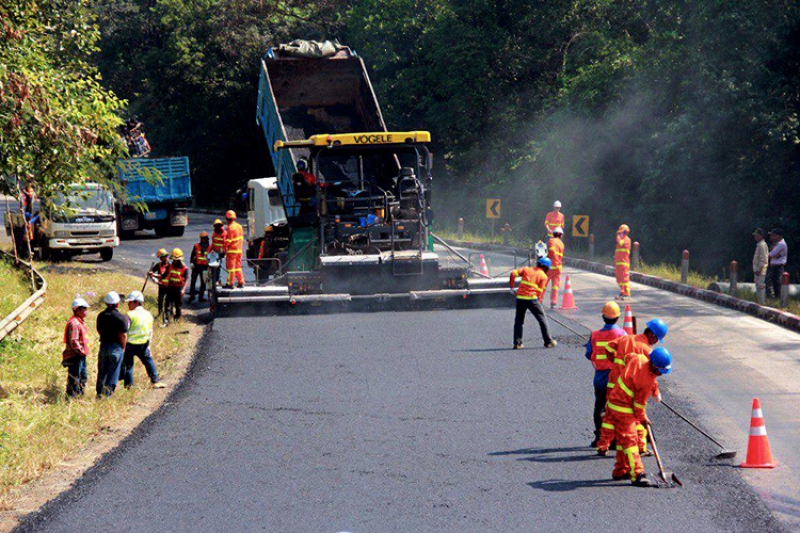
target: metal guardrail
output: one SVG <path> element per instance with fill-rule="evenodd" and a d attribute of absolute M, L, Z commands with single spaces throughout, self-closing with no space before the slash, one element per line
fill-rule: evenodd
<path fill-rule="evenodd" d="M 14 257 L 6 252 L 0 251 L 13 264 L 20 265 L 27 270 L 32 273 L 34 281 L 38 288 L 28 299 L 8 315 L 0 321 L 0 342 L 26 319 L 34 310 L 41 306 L 44 301 L 47 289 L 47 283 L 43 276 L 29 263 L 21 261 L 16 261 Z"/>

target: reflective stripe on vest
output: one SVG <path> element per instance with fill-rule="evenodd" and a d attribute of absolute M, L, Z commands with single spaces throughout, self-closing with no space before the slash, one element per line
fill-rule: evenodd
<path fill-rule="evenodd" d="M 625 414 L 633 414 L 633 408 L 629 407 L 618 406 L 610 402 L 607 403 L 608 408 L 609 408 L 614 411 Z"/>
<path fill-rule="evenodd" d="M 128 344 L 143 345 L 150 341 L 152 336 L 154 317 L 141 305 L 128 313 L 130 324 L 128 334 Z"/>
<path fill-rule="evenodd" d="M 635 396 L 634 392 L 626 386 L 621 377 L 619 377 L 617 381 L 617 382 L 621 388 L 626 394 L 632 398 Z"/>
<path fill-rule="evenodd" d="M 207 257 L 209 249 L 207 247 L 204 251 L 199 243 L 194 245 L 195 257 L 195 265 L 202 266 L 208 265 L 208 261 Z"/>

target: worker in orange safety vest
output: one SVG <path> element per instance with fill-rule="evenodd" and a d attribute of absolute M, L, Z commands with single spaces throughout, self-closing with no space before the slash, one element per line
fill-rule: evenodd
<path fill-rule="evenodd" d="M 651 319 L 646 325 L 644 333 L 636 335 L 626 335 L 608 343 L 606 349 L 612 363 L 607 382 L 608 394 L 617 386 L 619 377 L 623 372 L 629 358 L 635 355 L 642 355 L 649 358 L 653 346 L 664 339 L 669 331 L 665 322 L 660 319 Z M 607 410 L 601 425 L 600 439 L 597 443 L 597 455 L 606 456 L 610 444 L 614 437 L 614 422 L 607 420 L 609 414 Z M 647 431 L 642 421 L 638 419 L 636 429 L 639 437 L 638 442 L 640 454 L 649 454 L 646 445 L 646 439 Z M 656 383 L 650 394 L 660 402 L 661 396 Z"/>
<path fill-rule="evenodd" d="M 560 201 L 555 201 L 553 205 L 553 211 L 547 213 L 544 224 L 548 238 L 552 238 L 554 229 L 558 227 L 564 228 L 565 219 L 564 214 L 560 212 L 562 205 Z"/>
<path fill-rule="evenodd" d="M 540 299 L 546 287 L 547 279 L 547 272 L 550 267 L 550 260 L 546 257 L 538 259 L 536 267 L 523 267 L 519 269 L 512 270 L 510 274 L 510 286 L 513 293 L 515 286 L 516 277 L 521 276 L 519 288 L 516 292 L 516 311 L 514 325 L 514 349 L 523 349 L 523 329 L 526 312 L 530 310 L 539 324 L 545 348 L 553 348 L 557 346 L 557 341 L 550 336 L 546 317 Z"/>
<path fill-rule="evenodd" d="M 226 260 L 226 269 L 228 272 L 228 279 L 225 288 L 232 288 L 235 280 L 237 287 L 244 288 L 244 278 L 242 268 L 242 259 L 243 241 L 244 235 L 242 226 L 236 222 L 236 213 L 232 210 L 226 211 L 226 219 L 228 223 L 224 244 L 224 249 Z"/>
<path fill-rule="evenodd" d="M 203 230 L 199 236 L 200 242 L 194 244 L 190 257 L 190 263 L 192 266 L 189 294 L 189 304 L 193 301 L 195 296 L 199 294 L 199 302 L 206 302 L 205 296 L 206 288 L 205 274 L 208 268 L 209 261 L 208 256 L 210 249 L 209 233 Z M 199 277 L 199 293 L 195 287 Z"/>
<path fill-rule="evenodd" d="M 558 299 L 565 246 L 561 238 L 564 230 L 560 227 L 556 227 L 553 231 L 553 237 L 549 239 L 547 246 L 548 252 L 547 256 L 551 261 L 551 266 L 547 274 L 548 282 L 551 286 L 550 299 L 550 309 L 557 309 Z M 540 301 L 544 301 L 544 291 L 541 296 Z"/>
<path fill-rule="evenodd" d="M 181 318 L 182 312 L 182 306 L 186 283 L 188 275 L 188 267 L 183 263 L 184 255 L 180 248 L 174 248 L 170 257 L 172 261 L 168 270 L 166 278 L 168 282 L 166 300 L 166 307 L 163 319 L 164 324 L 168 323 L 172 317 L 169 316 L 170 304 L 176 320 Z"/>
<path fill-rule="evenodd" d="M 606 408 L 609 375 L 613 366 L 613 362 L 609 355 L 608 346 L 610 342 L 626 335 L 625 331 L 617 325 L 621 313 L 619 305 L 615 302 L 611 301 L 605 304 L 602 310 L 602 317 L 605 325 L 600 329 L 592 332 L 586 346 L 585 357 L 590 360 L 595 370 L 593 383 L 595 396 L 593 419 L 595 428 L 594 433 L 595 437 L 590 446 L 595 449 L 600 441 L 602 423 Z"/>
<path fill-rule="evenodd" d="M 650 425 L 645 409 L 659 376 L 669 374 L 672 370 L 672 355 L 665 347 L 656 347 L 648 357 L 643 354 L 633 353 L 628 359 L 622 373 L 617 379 L 617 384 L 608 394 L 606 419 L 615 426 L 614 435 L 617 450 L 615 466 L 611 476 L 615 481 L 629 478 L 634 486 L 649 487 L 654 486 L 647 477 L 641 460 L 637 438 L 636 424 L 640 421 L 646 426 Z"/>
<path fill-rule="evenodd" d="M 630 229 L 626 224 L 622 224 L 619 228 L 615 240 L 615 250 L 614 259 L 616 280 L 620 288 L 620 294 L 617 299 L 623 301 L 630 297 L 630 262 L 631 240 L 628 236 Z"/>

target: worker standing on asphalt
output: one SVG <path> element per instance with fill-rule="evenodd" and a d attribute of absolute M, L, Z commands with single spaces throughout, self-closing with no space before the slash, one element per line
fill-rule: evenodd
<path fill-rule="evenodd" d="M 184 253 L 178 248 L 174 248 L 171 257 L 172 261 L 167 276 L 168 283 L 167 292 L 167 311 L 171 308 L 176 320 L 181 318 L 182 312 L 182 303 L 187 279 L 188 269 L 183 262 Z M 164 324 L 168 323 L 171 318 L 167 312 L 164 317 Z"/>
<path fill-rule="evenodd" d="M 128 319 L 117 310 L 121 300 L 117 292 L 111 291 L 103 298 L 107 308 L 98 314 L 96 326 L 100 341 L 98 361 L 98 373 L 96 387 L 96 391 L 98 398 L 112 395 L 116 387 L 119 378 L 123 356 L 127 343 Z"/>
<path fill-rule="evenodd" d="M 211 251 L 215 252 L 218 256 L 220 261 L 225 256 L 225 245 L 226 231 L 223 223 L 220 219 L 216 219 L 213 224 L 214 228 L 211 237 Z M 215 272 L 215 278 L 213 281 L 215 284 L 219 282 L 219 268 Z"/>
<path fill-rule="evenodd" d="M 205 293 L 206 289 L 205 274 L 208 268 L 209 239 L 209 233 L 203 230 L 200 234 L 200 242 L 194 245 L 190 257 L 190 263 L 192 267 L 189 295 L 189 304 L 193 301 L 195 297 L 198 293 L 195 288 L 198 276 L 200 280 L 199 297 L 199 302 L 206 302 Z"/>
<path fill-rule="evenodd" d="M 514 325 L 514 349 L 523 349 L 523 327 L 526 313 L 529 309 L 540 325 L 542 337 L 546 348 L 553 348 L 557 346 L 557 341 L 550 336 L 546 317 L 540 299 L 546 287 L 547 279 L 547 272 L 550 266 L 550 261 L 547 257 L 538 259 L 536 268 L 532 267 L 525 267 L 510 271 L 510 287 L 514 292 L 516 276 L 521 276 L 519 288 L 516 292 L 516 311 Z"/>
<path fill-rule="evenodd" d="M 66 367 L 68 372 L 66 392 L 68 398 L 83 396 L 88 376 L 86 364 L 86 358 L 89 352 L 88 337 L 88 330 L 84 322 L 87 315 L 89 305 L 82 297 L 76 297 L 72 303 L 73 315 L 67 323 L 64 334 L 65 349 L 62 354 L 62 366 Z"/>
<path fill-rule="evenodd" d="M 242 267 L 243 229 L 241 225 L 236 222 L 236 214 L 233 210 L 226 211 L 226 219 L 228 223 L 224 244 L 224 251 L 226 258 L 226 268 L 228 272 L 228 279 L 225 288 L 232 288 L 235 280 L 238 288 L 244 288 L 244 279 Z"/>
<path fill-rule="evenodd" d="M 601 437 L 601 430 L 606 409 L 609 373 L 614 362 L 609 358 L 608 343 L 626 335 L 625 330 L 616 325 L 621 314 L 619 305 L 615 302 L 611 301 L 605 304 L 602 310 L 602 317 L 605 324 L 601 329 L 592 332 L 586 346 L 585 357 L 590 360 L 595 369 L 593 384 L 595 396 L 594 410 L 593 415 L 595 429 L 594 433 L 595 437 L 590 446 L 596 449 Z"/>
<path fill-rule="evenodd" d="M 629 359 L 636 354 L 648 357 L 654 346 L 665 338 L 668 332 L 668 327 L 662 319 L 653 319 L 646 323 L 646 330 L 641 334 L 623 336 L 607 343 L 606 351 L 612 363 L 608 377 L 608 396 L 618 385 L 618 381 Z M 600 439 L 597 444 L 597 455 L 606 456 L 610 444 L 614 437 L 614 421 L 609 419 L 610 414 L 607 410 L 602 422 Z M 646 441 L 646 428 L 640 419 L 636 428 L 639 435 L 638 444 L 641 451 L 647 454 Z M 650 394 L 659 402 L 661 397 L 656 383 Z"/>
<path fill-rule="evenodd" d="M 554 230 L 559 227 L 564 228 L 565 219 L 564 214 L 560 212 L 562 205 L 560 201 L 555 201 L 553 205 L 553 210 L 546 215 L 544 226 L 545 226 L 548 238 L 552 238 Z"/>
<path fill-rule="evenodd" d="M 611 476 L 615 480 L 630 478 L 633 486 L 648 487 L 654 486 L 647 477 L 640 456 L 636 426 L 639 421 L 648 427 L 650 423 L 645 411 L 647 402 L 655 388 L 659 376 L 669 374 L 672 370 L 672 355 L 665 347 L 658 347 L 651 352 L 649 357 L 643 354 L 635 353 L 630 356 L 625 366 L 623 373 L 619 376 L 617 384 L 608 394 L 606 419 L 614 426 L 614 438 L 617 450 L 615 466 Z"/>
<path fill-rule="evenodd" d="M 132 291 L 127 298 L 129 326 L 128 335 L 128 341 L 124 353 L 122 367 L 122 375 L 125 388 L 132 388 L 134 381 L 134 358 L 139 358 L 144 366 L 154 388 L 165 388 L 164 384 L 160 382 L 156 366 L 151 354 L 150 345 L 152 340 L 154 319 L 151 313 L 144 308 L 144 295 L 139 291 Z"/>
<path fill-rule="evenodd" d="M 766 232 L 762 228 L 758 228 L 754 231 L 753 236 L 757 244 L 753 259 L 752 265 L 757 296 L 758 303 L 765 304 L 766 288 L 766 279 L 767 269 L 769 262 L 769 252 L 767 244 L 765 240 Z"/>
<path fill-rule="evenodd" d="M 630 262 L 631 240 L 628 236 L 630 229 L 626 224 L 622 224 L 619 228 L 615 240 L 615 250 L 614 259 L 616 280 L 620 288 L 620 294 L 616 299 L 624 301 L 630 297 Z"/>
<path fill-rule="evenodd" d="M 548 282 L 551 286 L 550 301 L 550 309 L 556 309 L 558 303 L 558 299 L 564 253 L 565 248 L 562 240 L 563 230 L 561 227 L 556 227 L 553 231 L 553 237 L 549 239 L 547 246 L 548 250 L 547 256 L 551 262 L 551 266 L 547 274 Z M 542 299 L 545 296 L 543 292 Z"/>
<path fill-rule="evenodd" d="M 158 284 L 158 294 L 157 299 L 158 315 L 162 314 L 168 286 L 168 273 L 170 266 L 168 253 L 163 247 L 156 252 L 160 261 L 152 266 L 148 274 L 152 280 Z"/>

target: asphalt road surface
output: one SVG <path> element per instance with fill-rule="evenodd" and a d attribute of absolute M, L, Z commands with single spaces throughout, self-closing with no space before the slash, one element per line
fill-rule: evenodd
<path fill-rule="evenodd" d="M 686 483 L 683 489 L 642 489 L 609 479 L 614 459 L 597 457 L 591 452 L 592 369 L 583 356 L 583 338 L 551 321 L 559 348 L 544 350 L 535 320 L 527 318 L 525 351 L 510 350 L 513 309 L 470 310 L 219 318 L 202 343 L 196 366 L 168 404 L 66 492 L 24 523 L 19 531 L 233 531 L 330 532 L 459 531 L 580 531 L 619 528 L 634 531 L 780 531 L 782 526 L 732 465 L 710 460 L 716 448 L 662 409 L 651 410 L 667 465 Z M 211 218 L 195 215 L 184 239 L 141 238 L 125 242 L 110 265 L 131 271 L 147 267 L 156 248 L 188 245 Z M 666 397 L 685 412 L 693 412 L 668 377 L 662 378 Z M 589 331 L 567 316 L 551 315 L 581 334 Z M 654 460 L 644 459 L 649 472 L 656 472 Z"/>

